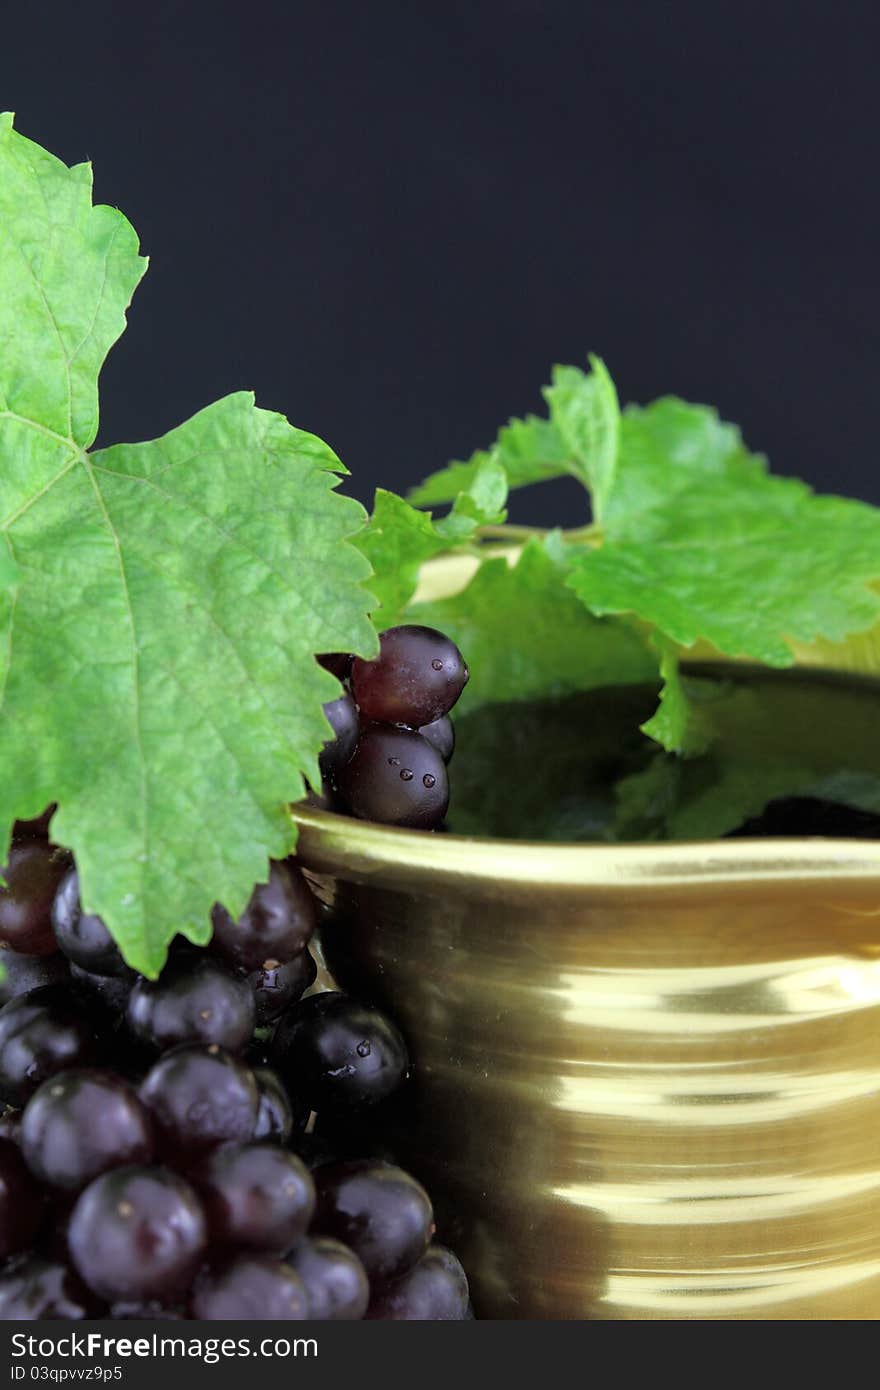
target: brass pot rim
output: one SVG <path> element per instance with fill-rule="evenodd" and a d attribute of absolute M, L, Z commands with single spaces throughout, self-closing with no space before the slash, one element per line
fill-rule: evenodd
<path fill-rule="evenodd" d="M 305 863 L 320 871 L 369 876 L 386 872 L 431 882 L 435 890 L 439 874 L 461 880 L 588 890 L 654 890 L 664 887 L 701 887 L 797 882 L 876 883 L 880 891 L 880 842 L 816 837 L 689 841 L 611 845 L 586 843 L 553 843 L 432 833 L 382 825 L 300 803 L 290 812 L 299 830 L 299 852 Z"/>

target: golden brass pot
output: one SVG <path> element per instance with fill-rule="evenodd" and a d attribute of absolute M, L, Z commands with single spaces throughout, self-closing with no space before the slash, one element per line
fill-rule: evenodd
<path fill-rule="evenodd" d="M 880 1316 L 880 843 L 819 840 L 743 840 L 611 847 L 494 841 L 400 831 L 299 807 L 300 854 L 334 913 L 327 949 L 339 979 L 388 1002 L 410 1041 L 418 1074 L 418 1111 L 398 1138 L 400 1157 L 428 1183 L 469 1272 L 477 1314 L 485 1317 L 651 1319 L 873 1319 Z"/>

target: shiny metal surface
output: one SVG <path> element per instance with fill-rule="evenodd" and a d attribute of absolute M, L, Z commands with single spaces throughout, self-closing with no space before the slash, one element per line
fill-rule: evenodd
<path fill-rule="evenodd" d="M 339 979 L 389 1002 L 412 1042 L 420 1082 L 419 1113 L 400 1140 L 405 1158 L 458 1218 L 457 1238 L 482 1315 L 505 1317 L 863 1319 L 880 1315 L 880 845 L 867 843 L 749 842 L 600 849 L 457 840 L 402 832 L 303 809 L 300 852 L 336 909 L 327 952 Z"/>
<path fill-rule="evenodd" d="M 874 1319 L 880 1316 L 880 842 L 779 840 L 609 847 L 535 844 L 432 836 L 376 826 L 312 809 L 296 808 L 302 858 L 332 910 L 325 936 L 327 956 L 340 981 L 389 1004 L 410 1039 L 418 1074 L 418 1107 L 401 1128 L 397 1150 L 441 1200 L 482 1316 L 525 1318 L 690 1319 Z"/>

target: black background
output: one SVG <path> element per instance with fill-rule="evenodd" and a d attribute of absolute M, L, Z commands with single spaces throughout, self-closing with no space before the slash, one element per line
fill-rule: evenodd
<path fill-rule="evenodd" d="M 504 3 L 168 3 L 44 4 L 3 9 L 0 107 L 16 109 L 18 128 L 69 161 L 94 160 L 98 197 L 124 208 L 153 263 L 136 299 L 128 333 L 105 370 L 102 443 L 157 435 L 229 389 L 254 387 L 260 401 L 328 439 L 353 472 L 350 489 L 367 502 L 376 483 L 403 489 L 440 464 L 488 442 L 504 418 L 536 407 L 552 361 L 582 361 L 589 349 L 604 355 L 624 399 L 643 400 L 669 391 L 716 404 L 781 471 L 801 474 L 819 487 L 880 501 L 876 455 L 878 359 L 878 18 L 875 4 L 521 0 Z M 515 518 L 567 522 L 581 505 L 568 483 L 523 494 Z"/>

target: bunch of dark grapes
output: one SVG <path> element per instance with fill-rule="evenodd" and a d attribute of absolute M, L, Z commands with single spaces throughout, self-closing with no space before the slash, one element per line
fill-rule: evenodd
<path fill-rule="evenodd" d="M 315 899 L 299 867 L 290 860 L 274 863 L 238 921 L 216 905 L 209 951 L 177 943 L 157 981 L 140 978 L 126 965 L 101 919 L 82 910 L 75 866 L 34 823 L 17 829 L 0 892 L 0 944 L 6 969 L 0 1015 L 0 1219 L 0 1319 L 164 1318 L 229 1319 L 459 1319 L 469 1316 L 467 1282 L 456 1256 L 435 1242 L 432 1204 L 422 1185 L 393 1163 L 354 1153 L 330 1162 L 311 1132 L 320 1116 L 341 1121 L 376 1113 L 409 1075 L 407 1046 L 394 1024 L 378 1010 L 333 991 L 303 995 L 316 981 L 316 966 L 308 946 L 316 925 Z"/>
<path fill-rule="evenodd" d="M 454 731 L 449 715 L 468 679 L 468 669 L 457 646 L 439 631 L 423 626 L 407 625 L 389 629 L 380 636 L 380 655 L 372 661 L 332 654 L 320 659 L 345 685 L 345 694 L 323 707 L 336 736 L 327 743 L 320 759 L 326 798 L 359 818 L 401 826 L 431 830 L 442 826 L 449 800 L 447 766 L 454 750 Z"/>

